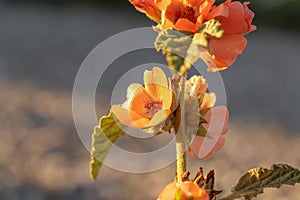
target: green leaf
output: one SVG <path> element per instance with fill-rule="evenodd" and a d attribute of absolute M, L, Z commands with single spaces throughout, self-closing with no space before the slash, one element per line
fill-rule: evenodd
<path fill-rule="evenodd" d="M 99 125 L 94 128 L 94 132 L 92 136 L 92 147 L 91 151 L 90 172 L 91 178 L 95 180 L 96 179 L 103 162 L 109 152 L 110 149 L 115 141 L 124 134 L 123 130 L 125 126 L 120 124 L 111 112 L 108 116 L 103 116 L 100 120 L 100 121 Z"/>
<path fill-rule="evenodd" d="M 199 136 L 206 137 L 208 134 L 206 128 L 201 124 L 200 124 L 197 131 L 196 135 Z"/>
<path fill-rule="evenodd" d="M 221 24 L 218 20 L 212 19 L 202 24 L 199 29 L 198 33 L 195 34 L 193 38 L 193 39 L 197 44 L 201 46 L 206 47 L 208 46 L 208 42 L 207 38 L 210 37 L 216 38 L 219 39 L 223 36 L 224 32 L 225 31 L 221 29 Z"/>
<path fill-rule="evenodd" d="M 187 56 L 187 52 L 189 48 L 192 41 L 192 38 L 190 34 L 174 30 L 175 29 L 162 29 L 159 25 L 155 27 L 154 26 L 154 30 L 158 32 L 158 35 L 154 43 L 154 45 L 157 51 L 162 51 L 166 56 L 166 57 L 168 64 L 172 71 L 176 72 L 180 72 L 182 67 L 183 68 L 189 68 L 191 67 L 191 63 L 187 63 L 184 58 L 188 57 Z"/>
<path fill-rule="evenodd" d="M 226 197 L 220 200 L 230 200 L 239 198 L 243 197 L 246 199 L 250 199 L 257 196 L 258 194 L 262 194 L 265 188 L 278 188 L 284 184 L 289 185 L 295 185 L 296 183 L 300 183 L 300 171 L 297 169 L 290 166 L 286 164 L 277 164 L 272 166 L 270 169 L 260 167 L 255 169 L 252 169 L 242 176 L 237 184 L 233 189 L 233 193 Z"/>
<path fill-rule="evenodd" d="M 168 64 L 172 71 L 177 72 L 183 73 L 190 68 L 199 58 L 205 59 L 205 56 L 202 55 L 205 50 L 208 46 L 208 38 L 216 38 L 218 39 L 222 37 L 224 32 L 221 28 L 221 23 L 214 19 L 213 19 L 202 24 L 199 28 L 199 32 L 194 34 L 193 33 L 183 32 L 172 29 L 164 29 L 159 25 L 153 28 L 159 33 L 154 43 L 156 50 L 159 51 L 161 50 L 166 57 Z M 203 61 L 207 62 L 206 60 Z"/>

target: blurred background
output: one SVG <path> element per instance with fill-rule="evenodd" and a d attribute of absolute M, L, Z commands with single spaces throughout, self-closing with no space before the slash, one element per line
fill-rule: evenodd
<path fill-rule="evenodd" d="M 89 177 L 89 153 L 82 144 L 77 134 L 72 117 L 72 89 L 76 74 L 83 60 L 94 47 L 107 38 L 122 31 L 134 28 L 154 25 L 151 21 L 138 12 L 125 0 L 50 0 L 46 1 L 34 0 L 0 0 L 0 200 L 65 200 L 70 199 L 107 200 L 130 199 L 134 200 L 145 199 L 155 199 L 166 184 L 172 181 L 175 168 L 174 164 L 155 172 L 143 174 L 132 174 L 120 172 L 104 166 L 101 170 L 97 182 L 92 182 Z M 300 92 L 300 37 L 300 0 L 253 0 L 250 6 L 256 13 L 255 22 L 259 30 L 247 36 L 248 46 L 232 67 L 222 73 L 226 89 L 229 108 L 231 112 L 230 127 L 224 148 L 213 157 L 207 161 L 189 160 L 189 168 L 193 175 L 201 165 L 206 171 L 215 168 L 217 179 L 217 188 L 224 190 L 223 194 L 227 194 L 236 182 L 239 176 L 250 168 L 260 166 L 268 167 L 274 163 L 288 163 L 300 169 Z M 108 112 L 112 87 L 119 77 L 133 66 L 150 62 L 165 63 L 164 57 L 152 49 L 128 54 L 115 61 L 110 67 L 97 92 L 98 117 Z M 300 186 L 293 187 L 285 186 L 279 190 L 267 189 L 266 195 L 256 198 L 271 200 L 300 199 Z M 143 150 L 143 145 L 126 141 L 134 148 Z"/>

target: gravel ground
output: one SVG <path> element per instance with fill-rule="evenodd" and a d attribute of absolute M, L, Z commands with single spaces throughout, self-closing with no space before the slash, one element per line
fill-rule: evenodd
<path fill-rule="evenodd" d="M 73 83 L 78 69 L 85 56 L 99 43 L 108 37 L 127 29 L 153 25 L 135 12 L 118 12 L 106 9 L 33 7 L 16 5 L 0 4 L 0 122 L 0 199 L 8 200 L 79 199 L 154 199 L 166 183 L 171 181 L 174 173 L 174 165 L 152 173 L 144 174 L 127 174 L 104 167 L 97 182 L 91 182 L 88 175 L 88 167 L 89 155 L 80 142 L 73 124 L 71 105 L 71 98 Z M 224 149 L 213 158 L 205 162 L 191 161 L 190 168 L 194 173 L 200 164 L 207 170 L 215 167 L 219 183 L 218 187 L 222 189 L 231 187 L 241 173 L 246 171 L 251 167 L 262 165 L 266 167 L 273 163 L 284 162 L 300 167 L 299 147 L 300 137 L 299 108 L 300 97 L 299 92 L 300 86 L 299 71 L 300 40 L 299 34 L 259 27 L 257 31 L 249 36 L 249 44 L 244 53 L 230 69 L 222 73 L 226 89 L 229 107 L 231 111 L 231 125 Z M 140 53 L 126 55 L 112 64 L 111 68 L 120 70 L 109 70 L 103 80 L 104 85 L 99 91 L 109 96 L 112 85 L 104 83 L 113 77 L 120 77 L 124 72 L 137 64 L 151 62 L 164 63 L 164 58 L 154 51 L 147 50 Z M 279 191 L 268 190 L 267 195 L 257 199 L 299 199 L 299 186 L 295 187 L 285 187 Z M 109 107 L 102 103 L 98 105 L 100 114 L 105 113 Z M 107 102 L 107 97 L 101 97 L 102 101 Z"/>

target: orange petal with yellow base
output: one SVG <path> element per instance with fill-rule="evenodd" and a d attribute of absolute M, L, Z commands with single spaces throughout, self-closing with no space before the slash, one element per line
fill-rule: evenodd
<path fill-rule="evenodd" d="M 150 71 L 146 71 L 145 70 L 144 77 L 145 88 L 147 92 L 154 100 L 163 102 L 162 103 L 162 109 L 168 109 L 171 107 L 172 99 L 172 92 L 170 88 L 169 87 L 169 83 L 167 78 L 164 72 L 159 67 L 155 67 Z"/>

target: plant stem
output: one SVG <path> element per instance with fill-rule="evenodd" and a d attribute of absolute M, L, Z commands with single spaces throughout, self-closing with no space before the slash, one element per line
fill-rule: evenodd
<path fill-rule="evenodd" d="M 185 132 L 185 87 L 186 77 L 186 73 L 184 73 L 181 77 L 179 84 L 179 99 L 178 99 L 180 107 L 180 122 L 178 130 L 176 134 L 176 144 L 177 172 L 177 182 L 178 184 L 182 183 L 182 176 L 183 174 L 186 170 L 186 162 L 185 149 L 186 151 L 185 144 L 185 137 L 186 139 Z"/>

